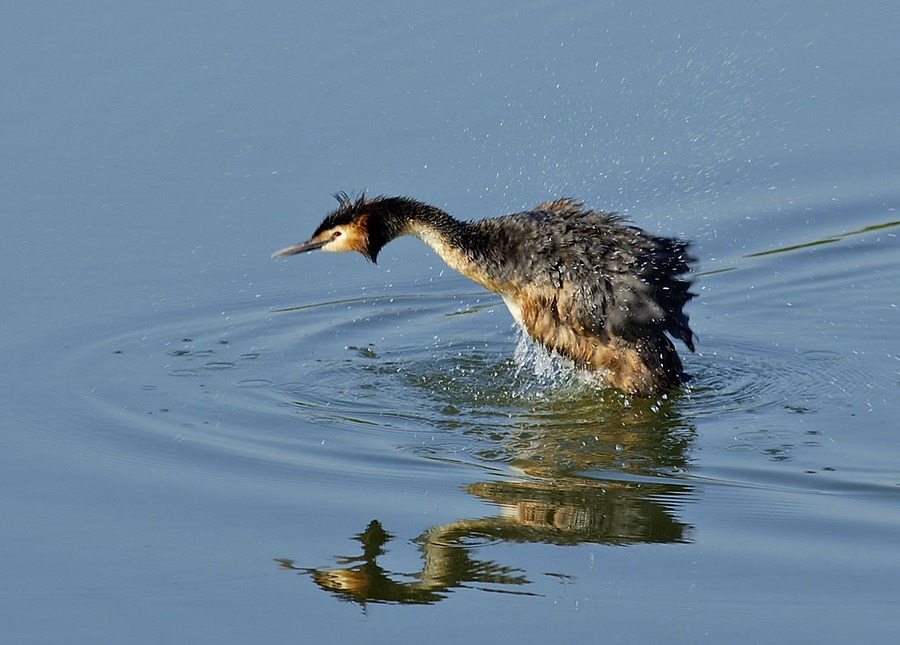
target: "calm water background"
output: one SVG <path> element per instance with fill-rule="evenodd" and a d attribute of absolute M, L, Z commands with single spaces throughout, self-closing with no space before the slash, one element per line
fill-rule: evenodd
<path fill-rule="evenodd" d="M 30 2 L 8 7 L 0 24 L 0 161 L 2 349 L 0 452 L 0 641 L 5 643 L 312 642 L 463 640 L 479 642 L 890 642 L 900 630 L 900 355 L 898 351 L 900 195 L 900 15 L 894 2 L 679 4 L 463 1 L 450 4 L 333 2 L 313 9 L 290 2 Z M 691 315 L 700 350 L 686 358 L 693 389 L 661 401 L 631 401 L 586 387 L 519 339 L 500 300 L 449 270 L 416 239 L 394 242 L 373 269 L 359 256 L 312 255 L 275 263 L 271 251 L 308 236 L 338 190 L 415 195 L 465 218 L 510 212 L 562 194 L 626 213 L 645 229 L 693 238 L 702 263 Z"/>

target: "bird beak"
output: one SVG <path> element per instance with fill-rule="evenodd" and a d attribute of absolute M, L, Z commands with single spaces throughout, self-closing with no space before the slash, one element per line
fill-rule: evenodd
<path fill-rule="evenodd" d="M 319 249 L 325 245 L 330 240 L 326 239 L 324 240 L 311 240 L 286 247 L 279 250 L 272 254 L 272 258 L 287 256 L 311 251 Z"/>

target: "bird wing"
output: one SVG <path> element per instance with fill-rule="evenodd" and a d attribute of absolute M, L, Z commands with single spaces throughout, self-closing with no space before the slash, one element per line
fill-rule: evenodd
<path fill-rule="evenodd" d="M 520 256 L 511 264 L 520 268 L 516 281 L 523 290 L 531 285 L 544 295 L 533 294 L 561 323 L 595 335 L 610 334 L 630 340 L 653 338 L 666 333 L 681 340 L 694 351 L 693 335 L 683 308 L 692 297 L 690 281 L 683 278 L 695 260 L 689 251 L 689 244 L 677 239 L 653 235 L 629 225 L 617 214 L 584 209 L 580 203 L 570 199 L 560 199 L 544 203 L 517 220 L 515 228 L 507 224 L 511 243 L 506 248 L 506 253 Z"/>

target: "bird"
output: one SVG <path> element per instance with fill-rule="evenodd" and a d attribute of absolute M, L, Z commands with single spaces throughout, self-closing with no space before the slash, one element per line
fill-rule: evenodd
<path fill-rule="evenodd" d="M 630 224 L 620 214 L 586 208 L 582 202 L 566 197 L 544 202 L 529 210 L 477 220 L 460 220 L 437 207 L 409 197 L 335 194 L 339 206 L 327 214 L 308 240 L 275 251 L 273 259 L 317 250 L 359 252 L 374 264 L 385 244 L 402 235 L 414 235 L 430 247 L 448 266 L 501 296 L 516 322 L 545 349 L 571 361 L 576 369 L 596 377 L 601 388 L 612 388 L 637 397 L 659 396 L 683 384 L 688 379 L 672 339 L 679 339 L 690 351 L 695 351 L 694 335 L 683 307 L 694 297 L 690 273 L 696 260 L 687 241 L 652 234 Z"/>

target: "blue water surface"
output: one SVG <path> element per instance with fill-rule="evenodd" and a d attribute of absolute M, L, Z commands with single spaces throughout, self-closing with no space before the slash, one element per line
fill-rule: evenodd
<path fill-rule="evenodd" d="M 897 579 L 900 574 L 900 356 L 898 352 L 900 233 L 899 11 L 892 2 L 753 3 L 745 6 L 564 2 L 463 2 L 438 6 L 392 1 L 375 4 L 56 2 L 18 3 L 0 20 L 0 199 L 5 225 L 0 241 L 0 297 L 3 303 L 0 449 L 0 641 L 12 643 L 481 642 L 889 642 L 899 631 Z M 271 251 L 308 237 L 339 191 L 414 195 L 465 219 L 512 212 L 561 195 L 620 212 L 650 231 L 693 239 L 700 262 L 690 315 L 699 351 L 682 355 L 693 379 L 686 391 L 647 401 L 598 390 L 523 340 L 500 299 L 450 270 L 417 239 L 392 242 L 373 267 L 357 254 L 317 254 L 273 262 Z"/>

